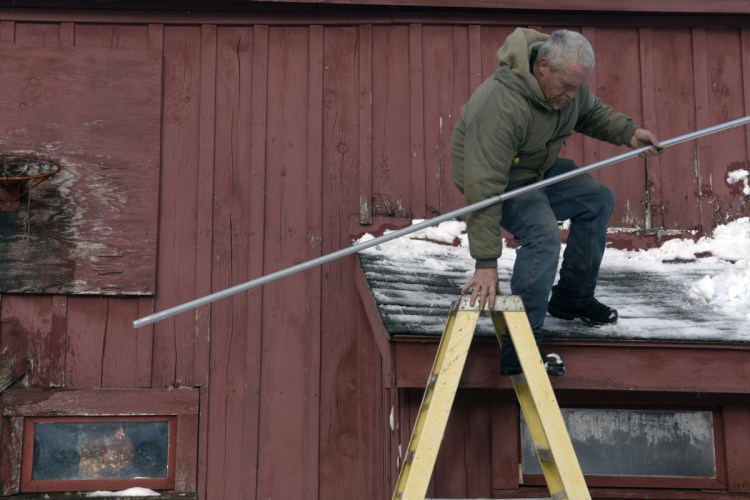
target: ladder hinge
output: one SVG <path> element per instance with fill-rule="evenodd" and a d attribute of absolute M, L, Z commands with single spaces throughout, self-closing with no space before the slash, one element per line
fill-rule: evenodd
<path fill-rule="evenodd" d="M 406 463 L 412 463 L 414 459 L 415 455 L 415 451 L 413 450 L 411 450 L 407 452 L 404 459 L 405 464 Z"/>
<path fill-rule="evenodd" d="M 554 494 L 550 497 L 550 500 L 565 500 L 568 498 L 565 491 L 561 491 Z"/>

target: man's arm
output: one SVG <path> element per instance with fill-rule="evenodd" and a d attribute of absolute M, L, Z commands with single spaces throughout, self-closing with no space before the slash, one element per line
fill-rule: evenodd
<path fill-rule="evenodd" d="M 503 193 L 507 189 L 509 171 L 518 147 L 528 125 L 528 103 L 520 96 L 508 92 L 500 85 L 479 102 L 470 101 L 465 127 L 464 148 L 464 193 L 467 205 L 472 204 Z M 467 229 L 470 252 L 476 261 L 475 273 L 471 280 L 462 287 L 462 293 L 472 290 L 472 306 L 478 298 L 482 309 L 488 302 L 494 303 L 498 287 L 497 258 L 502 254 L 502 238 L 500 232 L 502 208 L 500 203 L 471 212 L 467 218 Z"/>

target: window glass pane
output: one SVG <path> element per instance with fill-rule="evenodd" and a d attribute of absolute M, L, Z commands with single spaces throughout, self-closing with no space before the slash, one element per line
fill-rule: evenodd
<path fill-rule="evenodd" d="M 665 476 L 715 478 L 716 467 L 713 432 L 713 416 L 711 411 L 655 411 L 600 409 L 561 409 L 576 453 L 584 474 L 619 476 Z M 542 474 L 541 468 L 524 419 L 521 423 L 523 469 L 524 474 Z"/>
<path fill-rule="evenodd" d="M 34 422 L 34 434 L 32 480 L 56 480 L 134 478 L 163 478 L 167 476 L 168 460 L 168 421 L 106 421 L 102 422 Z"/>

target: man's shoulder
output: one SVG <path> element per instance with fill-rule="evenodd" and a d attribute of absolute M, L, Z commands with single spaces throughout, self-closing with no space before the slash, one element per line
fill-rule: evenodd
<path fill-rule="evenodd" d="M 528 96 L 528 91 L 520 78 L 509 70 L 503 72 L 497 71 L 490 77 L 485 80 L 472 94 L 470 102 L 497 109 L 521 108 L 525 110 L 529 109 Z"/>

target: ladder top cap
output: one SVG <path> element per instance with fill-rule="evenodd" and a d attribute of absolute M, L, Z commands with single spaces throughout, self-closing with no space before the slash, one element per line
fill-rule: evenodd
<path fill-rule="evenodd" d="M 485 307 L 483 311 L 498 312 L 524 312 L 525 310 L 522 302 L 520 296 L 514 295 L 497 295 L 495 301 L 494 307 L 490 308 L 488 303 Z M 473 306 L 471 304 L 471 298 L 468 294 L 461 297 L 458 306 L 458 310 L 463 311 L 479 311 L 478 299 Z"/>

